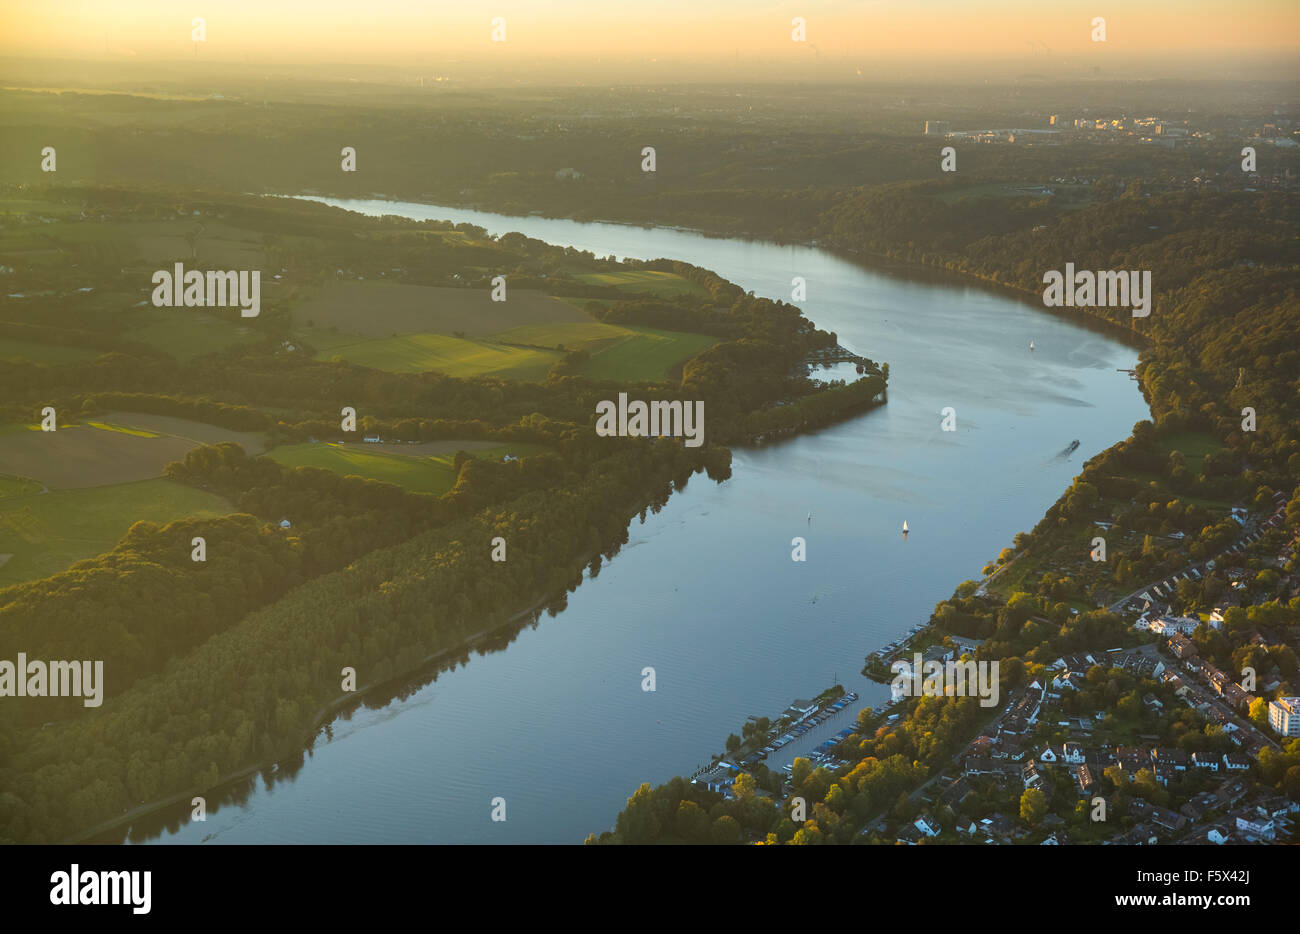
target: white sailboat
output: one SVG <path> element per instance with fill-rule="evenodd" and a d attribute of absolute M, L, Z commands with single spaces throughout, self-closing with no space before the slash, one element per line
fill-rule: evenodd
<path fill-rule="evenodd" d="M 909 532 L 908 523 L 904 520 L 902 530 L 905 535 Z"/>
<path fill-rule="evenodd" d="M 1035 347 L 1034 342 L 1032 339 L 1029 343 L 1029 349 L 1032 351 L 1030 352 L 1034 351 Z"/>

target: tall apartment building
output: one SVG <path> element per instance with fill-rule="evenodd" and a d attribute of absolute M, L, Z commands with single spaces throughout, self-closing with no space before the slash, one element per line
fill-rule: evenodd
<path fill-rule="evenodd" d="M 1300 736 L 1300 697 L 1283 697 L 1269 703 L 1269 721 L 1274 731 L 1283 736 Z"/>

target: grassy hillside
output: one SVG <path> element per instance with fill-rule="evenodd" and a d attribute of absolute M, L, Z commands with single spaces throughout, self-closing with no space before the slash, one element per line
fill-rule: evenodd
<path fill-rule="evenodd" d="M 292 467 L 310 466 L 330 470 L 343 476 L 355 476 L 396 484 L 412 492 L 441 494 L 451 489 L 455 482 L 454 451 L 463 448 L 476 457 L 499 461 L 507 454 L 519 457 L 547 450 L 544 446 L 522 443 L 507 445 L 467 441 L 463 442 L 444 442 L 437 445 L 446 452 L 434 455 L 390 453 L 394 446 L 384 445 L 385 451 L 364 442 L 340 444 L 326 442 L 289 445 L 276 448 L 267 455 L 278 463 Z M 426 446 L 412 445 L 413 452 L 421 452 Z"/>
<path fill-rule="evenodd" d="M 112 548 L 136 521 L 147 520 L 163 523 L 186 516 L 213 517 L 231 513 L 231 503 L 219 496 L 164 479 L 82 489 L 0 496 L 0 556 L 10 556 L 0 564 L 0 587 L 21 581 L 39 578 L 65 570 L 77 561 L 104 553 Z M 0 490 L 8 485 L 0 480 Z"/>

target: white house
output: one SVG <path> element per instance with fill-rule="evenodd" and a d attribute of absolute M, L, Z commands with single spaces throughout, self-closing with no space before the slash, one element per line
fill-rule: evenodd
<path fill-rule="evenodd" d="M 1261 839 L 1270 840 L 1274 839 L 1276 827 L 1275 822 L 1272 818 L 1250 818 L 1238 816 L 1236 820 L 1237 829 Z"/>
<path fill-rule="evenodd" d="M 923 816 L 914 821 L 914 826 L 928 837 L 936 837 L 941 831 L 939 825 L 931 818 Z"/>

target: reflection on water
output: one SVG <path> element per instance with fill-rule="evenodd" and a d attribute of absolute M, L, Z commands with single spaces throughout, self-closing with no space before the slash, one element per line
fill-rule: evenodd
<path fill-rule="evenodd" d="M 850 350 L 891 366 L 888 405 L 813 434 L 736 453 L 732 478 L 720 486 L 700 476 L 630 530 L 628 546 L 570 595 L 566 609 L 517 631 L 505 651 L 472 654 L 467 663 L 402 685 L 398 698 L 376 697 L 321 733 L 301 764 L 281 764 L 282 782 L 259 775 L 198 824 L 181 808 L 173 825 L 144 834 L 164 842 L 581 842 L 588 832 L 606 830 L 637 785 L 695 771 L 749 715 L 775 716 L 795 697 L 810 697 L 837 679 L 872 705 L 887 700 L 887 689 L 860 676 L 864 656 L 927 619 L 934 605 L 1043 516 L 1087 459 L 1118 440 L 1148 414 L 1134 383 L 1115 369 L 1134 367 L 1137 352 L 1106 335 L 992 292 L 924 277 L 891 278 L 815 249 L 707 238 L 695 234 L 379 202 L 339 203 L 369 212 L 467 221 L 608 255 L 680 258 L 715 271 L 760 295 L 788 300 L 794 275 L 808 280 L 807 315 Z M 491 822 L 491 799 L 507 799 L 507 821 Z M 807 561 L 791 561 L 793 538 L 806 539 Z M 641 671 L 656 670 L 657 692 L 641 691 Z M 939 430 L 946 406 L 956 410 L 956 431 Z M 1058 456 L 1077 437 L 1079 450 Z"/>

